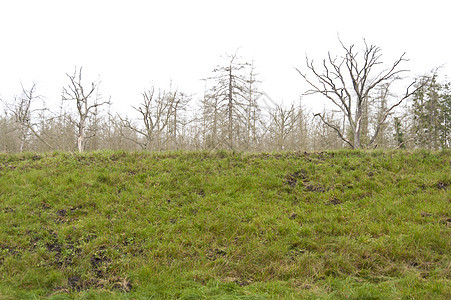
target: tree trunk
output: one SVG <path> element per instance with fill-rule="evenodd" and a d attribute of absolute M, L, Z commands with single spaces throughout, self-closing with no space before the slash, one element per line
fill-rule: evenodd
<path fill-rule="evenodd" d="M 228 101 L 228 134 L 229 144 L 230 150 L 233 150 L 233 137 L 232 132 L 233 124 L 232 126 L 233 118 L 233 110 L 232 112 L 233 106 L 233 91 L 232 78 L 233 80 L 232 73 L 232 66 L 230 66 L 229 73 L 229 82 Z"/>
<path fill-rule="evenodd" d="M 78 138 L 78 150 L 79 152 L 83 152 L 84 151 L 85 143 L 85 119 L 83 116 L 80 120 Z"/>

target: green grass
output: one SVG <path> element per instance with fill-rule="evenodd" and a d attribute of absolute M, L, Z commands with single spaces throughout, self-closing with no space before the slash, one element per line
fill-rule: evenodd
<path fill-rule="evenodd" d="M 450 299 L 451 152 L 341 151 L 314 153 L 274 153 L 244 154 L 219 151 L 214 153 L 198 152 L 157 154 L 117 152 L 26 154 L 0 155 L 0 299 L 152 299 L 389 299 Z"/>

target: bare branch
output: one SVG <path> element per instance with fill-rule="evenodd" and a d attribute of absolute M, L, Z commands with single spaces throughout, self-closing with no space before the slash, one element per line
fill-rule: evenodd
<path fill-rule="evenodd" d="M 322 62 L 321 72 L 316 68 L 313 63 L 306 58 L 306 67 L 310 72 L 315 82 L 296 68 L 298 72 L 310 87 L 304 95 L 320 94 L 324 96 L 333 104 L 339 108 L 344 117 L 347 121 L 349 127 L 352 131 L 354 141 L 352 142 L 344 138 L 344 132 L 340 132 L 340 138 L 355 148 L 362 147 L 360 139 L 362 128 L 361 124 L 366 117 L 363 111 L 364 104 L 368 104 L 368 99 L 373 90 L 378 86 L 388 81 L 400 80 L 399 74 L 407 70 L 399 69 L 400 64 L 405 61 L 405 53 L 400 56 L 389 68 L 381 71 L 373 78 L 374 68 L 382 63 L 381 60 L 380 48 L 374 45 L 369 45 L 364 38 L 364 42 L 363 54 L 359 54 L 354 48 L 354 45 L 347 46 L 338 38 L 340 44 L 345 55 L 340 59 L 334 58 L 328 51 L 328 59 Z M 380 127 L 390 113 L 406 99 L 412 94 L 408 91 L 406 95 L 384 112 L 383 116 L 379 120 L 374 136 L 370 140 L 370 144 L 373 143 L 379 132 Z M 328 126 L 339 132 L 339 128 L 329 123 L 327 125 L 325 118 L 320 114 L 315 114 Z"/>
<path fill-rule="evenodd" d="M 340 129 L 336 126 L 330 123 L 325 120 L 324 115 L 319 114 L 321 113 L 317 113 L 313 115 L 315 116 L 313 117 L 320 117 L 320 118 L 324 124 L 325 124 L 329 127 L 335 130 L 340 138 L 341 139 L 345 142 L 351 146 L 351 148 L 354 148 L 354 145 L 347 139 L 344 136 Z"/>

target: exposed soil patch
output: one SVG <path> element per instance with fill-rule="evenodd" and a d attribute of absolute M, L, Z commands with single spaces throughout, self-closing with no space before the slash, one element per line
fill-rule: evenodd
<path fill-rule="evenodd" d="M 215 248 L 215 249 L 210 250 L 207 254 L 207 259 L 208 259 L 213 261 L 218 259 L 219 258 L 224 256 L 228 254 L 223 250 Z"/>
<path fill-rule="evenodd" d="M 114 154 L 110 156 L 110 160 L 112 161 L 116 161 L 122 158 L 127 156 L 127 154 L 125 153 L 117 153 L 119 154 Z"/>
<path fill-rule="evenodd" d="M 0 245 L 0 263 L 8 256 L 14 256 L 19 254 L 20 252 L 18 248 L 13 246 L 11 246 L 5 245 L 7 246 Z"/>
<path fill-rule="evenodd" d="M 447 227 L 451 227 L 451 218 L 444 218 L 439 222 L 442 224 L 446 225 Z"/>
<path fill-rule="evenodd" d="M 101 278 L 105 277 L 105 271 L 107 267 L 111 262 L 111 259 L 106 256 L 106 248 L 105 246 L 101 246 L 97 252 L 93 255 L 91 256 L 90 260 L 92 269 L 96 275 L 96 276 Z"/>
<path fill-rule="evenodd" d="M 63 242 L 59 241 L 56 233 L 51 232 L 51 240 L 45 244 L 47 251 L 54 254 L 54 258 L 51 263 L 59 267 L 65 267 L 73 265 L 73 259 L 80 253 L 80 249 L 79 244 L 71 241 Z M 36 248 L 40 238 L 33 238 L 31 241 L 31 249 Z"/>
<path fill-rule="evenodd" d="M 86 290 L 92 288 L 107 288 L 111 290 L 118 290 L 124 292 L 130 292 L 132 288 L 131 282 L 125 278 L 119 277 L 114 277 L 106 279 L 92 278 L 83 280 L 80 276 L 76 275 L 68 276 L 67 283 L 67 287 L 59 287 L 54 290 L 62 292 L 69 292 L 70 290 L 74 291 L 79 291 Z"/>
<path fill-rule="evenodd" d="M 438 189 L 442 189 L 444 190 L 448 189 L 449 184 L 441 182 L 439 182 L 437 183 L 437 187 Z"/>
<path fill-rule="evenodd" d="M 80 283 L 81 279 L 79 276 L 70 276 L 68 279 L 68 284 L 71 289 L 74 290 L 80 291 L 81 289 Z"/>
<path fill-rule="evenodd" d="M 430 213 L 425 212 L 421 212 L 421 216 L 424 217 L 429 217 L 433 215 Z"/>
<path fill-rule="evenodd" d="M 64 217 L 68 214 L 67 213 L 66 209 L 60 209 L 62 210 L 58 210 L 56 214 L 58 215 L 56 216 Z"/>
<path fill-rule="evenodd" d="M 300 170 L 289 174 L 285 176 L 285 180 L 288 185 L 292 188 L 294 188 L 298 183 L 300 179 L 303 183 L 304 187 L 307 191 L 316 192 L 320 192 L 322 193 L 326 191 L 326 189 L 324 185 L 320 184 L 314 184 L 309 182 L 308 179 L 307 172 L 303 169 Z"/>
<path fill-rule="evenodd" d="M 304 169 L 300 169 L 302 170 L 286 175 L 286 177 L 285 178 L 287 183 L 290 187 L 294 187 L 296 186 L 299 179 L 301 179 L 304 181 L 307 179 L 306 172 Z"/>
<path fill-rule="evenodd" d="M 51 209 L 51 205 L 50 205 L 47 203 L 43 202 L 41 207 L 42 207 L 43 210 Z"/>
<path fill-rule="evenodd" d="M 206 194 L 205 193 L 204 189 L 201 189 L 197 191 L 197 195 L 201 197 L 205 197 Z"/>
<path fill-rule="evenodd" d="M 15 211 L 15 209 L 10 207 L 5 207 L 3 210 L 4 213 L 14 213 Z"/>
<path fill-rule="evenodd" d="M 38 155 L 33 155 L 31 159 L 34 161 L 40 160 L 42 157 Z"/>
<path fill-rule="evenodd" d="M 342 203 L 342 201 L 336 197 L 331 197 L 333 198 L 329 199 L 329 203 L 333 205 L 337 205 Z"/>
<path fill-rule="evenodd" d="M 297 184 L 298 178 L 298 174 L 294 173 L 293 174 L 289 174 L 286 179 L 287 183 L 290 187 L 295 187 Z"/>
<path fill-rule="evenodd" d="M 69 209 L 72 211 L 75 211 L 82 208 L 82 205 L 77 205 L 79 206 L 73 206 Z"/>
<path fill-rule="evenodd" d="M 326 190 L 326 188 L 322 185 L 321 184 L 315 185 L 314 184 L 304 183 L 304 186 L 307 191 L 316 192 L 324 193 Z"/>
<path fill-rule="evenodd" d="M 225 282 L 232 282 L 236 284 L 241 287 L 249 285 L 252 283 L 252 280 L 248 280 L 234 277 L 230 276 L 224 279 Z"/>
<path fill-rule="evenodd" d="M 125 292 L 130 292 L 132 288 L 132 285 L 130 281 L 124 278 L 118 277 L 116 277 L 111 280 L 112 282 L 113 280 L 112 290 L 119 290 Z"/>

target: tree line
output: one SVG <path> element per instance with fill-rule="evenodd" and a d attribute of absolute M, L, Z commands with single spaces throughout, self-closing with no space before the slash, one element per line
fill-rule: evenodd
<path fill-rule="evenodd" d="M 195 97 L 177 89 L 170 84 L 168 88 L 152 86 L 142 91 L 140 103 L 132 107 L 137 117 L 131 118 L 120 113 L 113 113 L 111 99 L 105 99 L 100 92 L 100 81 L 84 82 L 83 77 L 83 67 L 75 68 L 73 72 L 66 74 L 67 84 L 62 88 L 60 108 L 51 111 L 40 94 L 36 83 L 21 87 L 19 94 L 12 99 L 0 99 L 3 107 L 0 117 L 0 152 L 46 151 L 86 151 L 108 149 L 160 151 L 175 150 L 213 150 L 220 149 L 244 151 L 279 151 L 292 150 L 305 151 L 347 148 L 424 148 L 436 150 L 449 148 L 451 144 L 451 83 L 440 76 L 439 67 L 427 74 L 408 80 L 409 71 L 402 67 L 406 60 L 404 54 L 390 64 L 383 64 L 380 48 L 365 42 L 359 50 L 353 45 L 346 45 L 340 41 L 341 53 L 334 55 L 329 52 L 326 58 L 318 63 L 306 57 L 305 67 L 295 68 L 309 88 L 298 100 L 290 104 L 277 103 L 261 90 L 259 77 L 253 62 L 243 61 L 236 53 L 228 55 L 223 63 L 212 70 L 211 75 L 204 79 L 205 87 L 202 95 Z M 331 107 L 319 112 L 305 109 L 305 101 L 316 101 L 321 96 Z"/>

